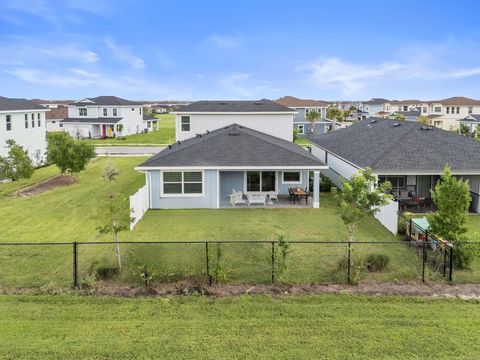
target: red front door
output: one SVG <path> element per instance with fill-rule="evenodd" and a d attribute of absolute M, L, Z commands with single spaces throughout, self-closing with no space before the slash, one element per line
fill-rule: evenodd
<path fill-rule="evenodd" d="M 102 129 L 101 134 L 102 132 L 102 137 L 105 137 L 106 135 L 106 125 L 102 125 Z"/>

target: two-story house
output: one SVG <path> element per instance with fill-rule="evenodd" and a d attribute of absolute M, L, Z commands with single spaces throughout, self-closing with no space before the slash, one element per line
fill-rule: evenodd
<path fill-rule="evenodd" d="M 326 119 L 329 103 L 321 100 L 301 99 L 290 96 L 286 96 L 276 100 L 275 102 L 282 105 L 290 108 L 296 111 L 293 122 L 294 129 L 298 130 L 299 134 L 309 134 L 313 133 L 320 134 L 331 130 L 333 124 L 331 120 Z M 318 120 L 315 123 L 315 128 L 313 128 L 312 123 L 307 119 L 308 113 L 313 110 L 317 111 L 320 115 Z"/>
<path fill-rule="evenodd" d="M 391 108 L 390 101 L 386 99 L 382 98 L 373 98 L 370 100 L 361 102 L 358 107 L 358 110 L 368 114 L 367 117 L 384 117 L 382 118 L 388 117 L 393 110 Z"/>
<path fill-rule="evenodd" d="M 75 138 L 96 138 L 129 135 L 141 132 L 146 128 L 146 124 L 144 120 L 142 104 L 113 96 L 100 96 L 93 98 L 85 98 L 68 105 L 68 117 L 61 121 L 63 130 Z"/>
<path fill-rule="evenodd" d="M 27 99 L 8 98 L 0 96 L 0 156 L 6 156 L 8 152 L 6 141 L 11 139 L 28 151 L 29 155 L 36 165 L 41 165 L 45 160 L 46 149 L 47 147 L 46 136 L 45 113 L 49 110 Z"/>
<path fill-rule="evenodd" d="M 463 119 L 470 115 L 480 114 L 480 100 L 463 97 L 452 97 L 450 98 L 428 102 L 422 105 L 422 115 L 425 115 L 432 119 L 432 125 L 447 130 L 457 130 L 459 125 L 459 120 Z"/>
<path fill-rule="evenodd" d="M 182 107 L 174 113 L 176 116 L 176 141 L 182 141 L 197 136 L 197 134 L 203 134 L 234 124 L 242 126 L 289 141 L 293 141 L 293 119 L 296 112 L 290 108 L 279 104 L 270 100 L 262 99 L 263 100 L 235 101 L 228 100 L 204 101 L 198 101 Z"/>

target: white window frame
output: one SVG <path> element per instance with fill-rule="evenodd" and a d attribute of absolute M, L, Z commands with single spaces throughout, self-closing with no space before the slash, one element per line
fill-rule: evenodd
<path fill-rule="evenodd" d="M 273 191 L 278 191 L 279 187 L 278 186 L 278 172 L 274 170 L 257 170 L 254 169 L 250 170 L 244 171 L 244 193 L 266 193 L 269 191 L 262 191 L 262 173 L 265 172 L 274 172 L 275 174 L 275 190 Z M 259 191 L 248 191 L 247 188 L 247 173 L 250 172 L 259 172 L 260 176 L 260 179 L 259 186 L 260 184 Z"/>
<path fill-rule="evenodd" d="M 442 112 L 442 107 L 440 106 L 434 106 L 433 108 L 436 113 Z"/>
<path fill-rule="evenodd" d="M 31 127 L 34 128 L 35 128 L 35 114 L 33 113 L 31 113 Z"/>
<path fill-rule="evenodd" d="M 188 115 L 181 115 L 180 118 L 180 132 L 184 133 L 188 133 L 191 132 L 191 117 Z M 188 122 L 189 130 L 183 130 L 183 118 L 188 118 Z"/>
<path fill-rule="evenodd" d="M 291 170 L 293 171 L 283 171 L 282 174 L 282 184 L 303 184 L 303 173 L 301 170 L 297 171 L 295 170 Z M 290 173 L 292 172 L 299 173 L 299 181 L 285 181 L 284 176 L 285 173 Z"/>
<path fill-rule="evenodd" d="M 114 117 L 118 116 L 118 112 L 117 108 L 113 108 L 112 111 Z"/>
<path fill-rule="evenodd" d="M 167 170 L 165 171 L 161 171 L 160 176 L 160 197 L 164 198 L 173 197 L 177 198 L 180 197 L 205 197 L 205 176 L 203 170 Z M 202 193 L 190 194 L 184 194 L 184 172 L 200 172 L 202 177 L 201 181 L 202 187 Z M 182 188 L 182 193 L 172 194 L 164 194 L 164 173 L 182 173 L 182 182 L 181 180 Z M 192 181 L 188 183 L 193 183 Z"/>
<path fill-rule="evenodd" d="M 107 108 L 103 108 L 103 111 L 102 112 L 104 117 L 108 116 L 108 109 Z"/>
<path fill-rule="evenodd" d="M 79 116 L 87 116 L 88 112 L 86 107 L 84 108 L 79 108 Z M 84 115 L 83 113 L 84 111 Z"/>
<path fill-rule="evenodd" d="M 11 115 L 9 114 L 7 115 L 6 116 L 6 131 L 12 131 L 12 124 Z"/>
<path fill-rule="evenodd" d="M 299 134 L 300 134 L 304 135 L 305 133 L 305 125 L 303 124 L 299 124 L 297 127 L 297 128 L 299 132 Z"/>
<path fill-rule="evenodd" d="M 28 114 L 26 114 L 24 115 L 25 121 L 25 129 L 28 129 L 29 127 L 29 121 Z"/>

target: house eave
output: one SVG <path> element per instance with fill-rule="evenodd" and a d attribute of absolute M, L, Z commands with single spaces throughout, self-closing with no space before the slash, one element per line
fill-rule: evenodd
<path fill-rule="evenodd" d="M 144 171 L 157 170 L 222 170 L 226 171 L 247 170 L 325 170 L 329 168 L 327 165 L 309 166 L 303 166 L 299 165 L 291 166 L 256 166 L 251 166 L 139 166 L 135 167 L 135 170 L 140 172 Z"/>

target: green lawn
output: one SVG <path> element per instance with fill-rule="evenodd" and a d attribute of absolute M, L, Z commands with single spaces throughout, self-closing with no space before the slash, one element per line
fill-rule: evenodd
<path fill-rule="evenodd" d="M 163 145 L 175 142 L 175 114 L 160 114 L 155 116 L 159 119 L 159 129 L 153 132 L 137 134 L 126 136 L 126 140 L 112 139 L 98 140 L 100 139 L 84 140 L 97 145 L 130 145 L 134 144 L 157 145 Z"/>
<path fill-rule="evenodd" d="M 68 358 L 89 359 L 310 359 L 475 359 L 480 356 L 480 308 L 478 302 L 452 299 L 433 299 L 389 296 L 377 297 L 339 295 L 269 297 L 265 296 L 245 296 L 215 299 L 202 297 L 132 298 L 88 297 L 64 295 L 54 296 L 37 296 L 1 295 L 0 301 L 0 357 L 12 359 L 64 359 Z"/>
<path fill-rule="evenodd" d="M 57 167 L 53 166 L 47 166 L 49 167 L 44 167 L 36 170 L 30 179 L 23 179 L 17 182 L 13 182 L 2 184 L 0 184 L 0 198 L 10 195 L 18 189 L 24 188 L 42 181 L 59 174 L 60 172 Z"/>
<path fill-rule="evenodd" d="M 121 240 L 136 241 L 151 241 L 262 240 L 275 241 L 282 235 L 290 242 L 305 240 L 316 241 L 344 241 L 346 237 L 345 227 L 337 213 L 334 199 L 328 194 L 321 194 L 321 209 L 242 209 L 150 210 L 133 231 L 121 234 Z M 144 160 L 138 158 L 103 158 L 93 161 L 86 170 L 78 175 L 78 183 L 68 187 L 59 188 L 28 198 L 4 197 L 0 209 L 0 242 L 37 242 L 112 241 L 111 237 L 98 235 L 95 229 L 97 225 L 96 210 L 105 197 L 107 186 L 101 175 L 109 161 L 121 172 L 114 187 L 128 196 L 132 194 L 144 183 L 144 175 L 135 171 L 134 167 Z M 19 287 L 44 285 L 50 280 L 66 286 L 71 285 L 72 246 L 16 247 L 3 245 L 0 255 L 0 284 Z M 189 245 L 176 245 L 152 245 L 122 246 L 122 255 L 125 266 L 122 272 L 121 280 L 138 282 L 140 278 L 137 271 L 139 264 L 153 267 L 156 273 L 155 279 L 163 281 L 205 276 L 205 244 Z M 366 279 L 382 281 L 417 281 L 421 273 L 419 257 L 398 238 L 393 236 L 373 218 L 365 218 L 358 227 L 356 239 L 360 241 L 396 241 L 395 245 L 357 245 L 354 250 L 354 260 L 372 253 L 388 254 L 391 263 L 385 271 L 367 274 Z M 292 244 L 287 262 L 289 268 L 280 280 L 290 282 L 346 282 L 346 271 L 338 266 L 347 251 L 346 243 L 321 245 L 309 244 Z M 227 272 L 229 282 L 269 282 L 271 274 L 271 244 L 234 244 L 221 244 L 222 255 L 220 261 Z M 85 278 L 93 271 L 92 267 L 116 265 L 112 245 L 83 246 L 79 248 L 80 275 Z M 216 263 L 217 247 L 213 245 L 210 250 L 211 267 Z M 427 278 L 436 277 L 436 272 L 427 269 Z"/>
<path fill-rule="evenodd" d="M 308 141 L 309 140 L 303 137 L 297 137 L 297 139 L 295 141 L 296 144 L 302 146 L 309 146 L 312 144 Z"/>

